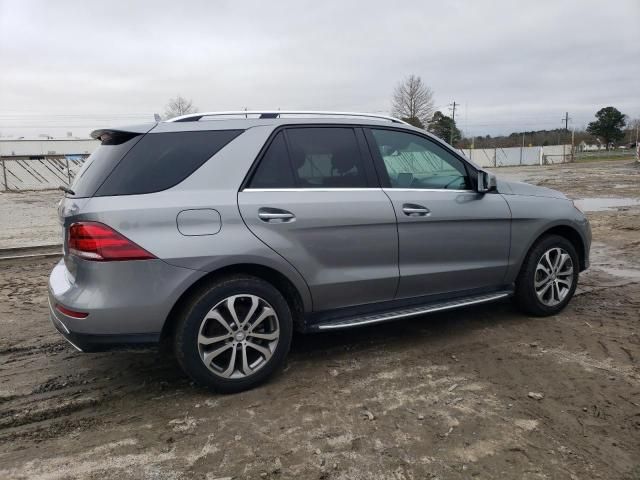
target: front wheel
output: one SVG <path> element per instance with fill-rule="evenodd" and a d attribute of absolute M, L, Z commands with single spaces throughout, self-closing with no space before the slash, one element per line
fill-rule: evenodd
<path fill-rule="evenodd" d="M 283 365 L 290 346 L 292 334 L 292 318 L 290 309 L 284 297 L 274 286 L 258 278 L 246 276 L 235 276 L 214 283 L 196 294 L 183 311 L 175 332 L 174 347 L 178 361 L 187 374 L 200 384 L 222 393 L 233 393 L 251 388 L 263 382 Z"/>
<path fill-rule="evenodd" d="M 577 286 L 579 271 L 578 257 L 575 248 L 572 243 L 565 238 L 557 235 L 548 235 L 539 240 L 531 249 L 524 262 L 516 282 L 515 302 L 526 313 L 538 316 L 547 316 L 559 313 L 568 303 L 572 297 Z"/>

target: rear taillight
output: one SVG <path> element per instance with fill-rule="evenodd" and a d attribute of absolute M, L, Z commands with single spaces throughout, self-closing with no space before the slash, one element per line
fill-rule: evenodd
<path fill-rule="evenodd" d="M 86 260 L 101 261 L 143 260 L 157 258 L 110 227 L 101 223 L 95 222 L 79 222 L 71 225 L 69 229 L 68 240 L 68 252 Z"/>

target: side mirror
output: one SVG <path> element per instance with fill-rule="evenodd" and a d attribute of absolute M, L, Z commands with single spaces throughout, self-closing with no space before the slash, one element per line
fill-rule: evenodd
<path fill-rule="evenodd" d="M 477 191 L 481 193 L 485 193 L 496 190 L 497 186 L 496 176 L 486 171 L 479 170 L 477 178 Z"/>

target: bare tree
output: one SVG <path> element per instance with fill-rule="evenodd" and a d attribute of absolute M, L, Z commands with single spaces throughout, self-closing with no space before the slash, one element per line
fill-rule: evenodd
<path fill-rule="evenodd" d="M 183 97 L 179 95 L 174 98 L 170 99 L 168 103 L 165 108 L 165 118 L 167 119 L 187 114 L 194 113 L 198 111 L 197 107 L 193 105 L 193 103 L 191 99 L 188 100 Z"/>
<path fill-rule="evenodd" d="M 396 87 L 393 95 L 392 114 L 417 127 L 424 128 L 430 122 L 434 112 L 433 91 L 423 83 L 421 77 L 411 74 L 399 83 Z"/>

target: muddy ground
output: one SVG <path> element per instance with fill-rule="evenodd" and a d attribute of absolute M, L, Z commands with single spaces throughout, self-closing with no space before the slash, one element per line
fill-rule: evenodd
<path fill-rule="evenodd" d="M 215 396 L 189 383 L 171 358 L 154 351 L 79 354 L 66 344 L 47 321 L 46 279 L 54 259 L 1 262 L 0 267 L 0 478 L 51 479 L 76 478 L 103 479 L 138 478 L 164 479 L 297 478 L 326 479 L 565 479 L 640 479 L 640 205 L 589 213 L 594 232 L 593 268 L 581 277 L 581 290 L 563 313 L 553 318 L 526 318 L 506 302 L 346 332 L 295 337 L 286 369 L 263 388 L 231 396 Z M 563 190 L 573 198 L 612 196 L 640 198 L 640 169 L 626 161 L 500 170 L 500 174 Z M 530 392 L 544 397 L 531 399 Z"/>

